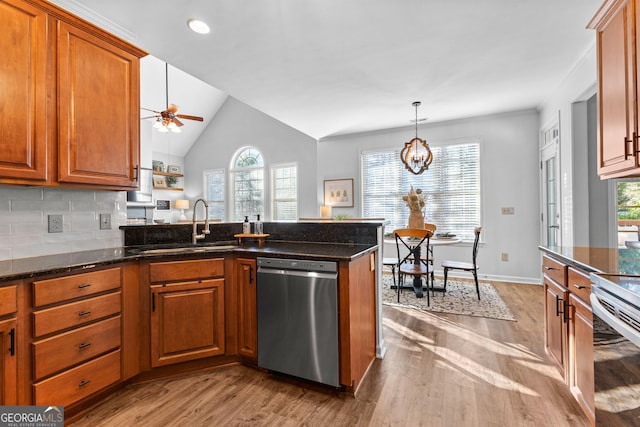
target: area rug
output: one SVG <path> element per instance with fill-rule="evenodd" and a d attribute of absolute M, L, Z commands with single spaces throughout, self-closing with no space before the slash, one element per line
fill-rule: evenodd
<path fill-rule="evenodd" d="M 391 289 L 394 280 L 390 274 L 383 274 L 382 299 L 383 304 L 394 306 L 403 306 L 425 311 L 438 312 L 481 317 L 513 321 L 517 320 L 513 315 L 496 290 L 490 283 L 479 282 L 481 300 L 478 300 L 474 283 L 449 279 L 446 292 L 436 292 L 430 295 L 430 305 L 427 305 L 426 289 L 424 298 L 416 298 L 412 289 L 403 289 L 400 296 L 400 301 L 398 305 L 396 289 Z M 442 285 L 442 279 L 436 278 L 436 286 Z"/>

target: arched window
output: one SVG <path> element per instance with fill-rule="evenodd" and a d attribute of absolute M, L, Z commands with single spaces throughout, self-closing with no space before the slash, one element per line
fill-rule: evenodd
<path fill-rule="evenodd" d="M 260 214 L 264 219 L 264 163 L 262 155 L 260 151 L 253 147 L 245 147 L 238 151 L 237 155 L 233 158 L 230 173 L 231 182 L 232 210 L 232 220 L 241 221 L 248 215 L 251 221 L 255 221 L 256 215 Z"/>

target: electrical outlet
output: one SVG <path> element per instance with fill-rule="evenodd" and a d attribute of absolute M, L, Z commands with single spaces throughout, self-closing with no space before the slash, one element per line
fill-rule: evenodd
<path fill-rule="evenodd" d="M 501 256 L 501 260 L 506 262 L 509 261 L 509 254 L 507 253 L 502 253 Z"/>
<path fill-rule="evenodd" d="M 514 215 L 514 211 L 515 211 L 513 207 L 502 207 L 501 211 L 502 215 Z"/>
<path fill-rule="evenodd" d="M 100 224 L 99 228 L 102 230 L 111 229 L 111 214 L 107 213 L 103 213 L 105 214 L 99 214 L 99 220 Z"/>
<path fill-rule="evenodd" d="M 51 233 L 62 233 L 63 231 L 63 215 L 59 214 L 55 214 L 57 215 L 48 215 L 48 232 Z"/>

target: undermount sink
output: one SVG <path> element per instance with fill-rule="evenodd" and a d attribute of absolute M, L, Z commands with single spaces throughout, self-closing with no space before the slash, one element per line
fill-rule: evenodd
<path fill-rule="evenodd" d="M 191 253 L 210 252 L 228 250 L 233 249 L 237 247 L 236 245 L 220 245 L 216 246 L 209 246 L 193 247 L 171 248 L 163 248 L 140 250 L 138 254 L 145 254 L 149 255 L 154 254 L 172 254 Z"/>

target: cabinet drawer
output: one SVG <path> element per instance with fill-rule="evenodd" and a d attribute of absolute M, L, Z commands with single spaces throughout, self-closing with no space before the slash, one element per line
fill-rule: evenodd
<path fill-rule="evenodd" d="M 121 312 L 121 292 L 117 292 L 63 305 L 34 312 L 33 314 L 34 322 L 34 336 L 36 337 L 44 335 L 75 326 L 79 326 L 110 315 Z"/>
<path fill-rule="evenodd" d="M 566 265 L 547 256 L 543 255 L 542 269 L 543 273 L 555 281 L 559 284 L 566 287 L 566 273 L 567 269 Z"/>
<path fill-rule="evenodd" d="M 160 282 L 195 279 L 224 276 L 224 258 L 217 259 L 197 260 L 175 261 L 171 262 L 151 263 L 149 267 L 150 277 L 151 283 Z"/>
<path fill-rule="evenodd" d="M 121 268 L 111 269 L 79 274 L 53 279 L 33 282 L 34 306 L 41 306 L 73 299 L 94 294 L 113 289 L 119 288 L 121 284 Z"/>
<path fill-rule="evenodd" d="M 61 406 L 67 406 L 84 398 L 120 380 L 120 350 L 117 350 L 43 381 L 33 385 L 34 405 Z"/>
<path fill-rule="evenodd" d="M 13 285 L 13 286 L 0 287 L 0 316 L 1 316 L 17 312 L 17 286 Z"/>
<path fill-rule="evenodd" d="M 120 346 L 121 340 L 121 317 L 117 316 L 97 323 L 74 330 L 37 342 L 33 344 L 34 366 L 34 376 L 36 380 L 82 362 Z"/>
<path fill-rule="evenodd" d="M 568 287 L 570 292 L 581 299 L 585 303 L 590 306 L 591 283 L 589 275 L 579 270 L 569 267 L 568 270 Z"/>

